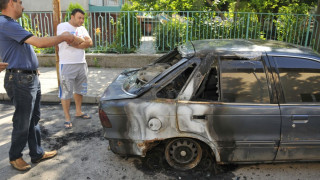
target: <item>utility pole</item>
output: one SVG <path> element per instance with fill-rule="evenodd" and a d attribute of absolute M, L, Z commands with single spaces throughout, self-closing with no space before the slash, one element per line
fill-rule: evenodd
<path fill-rule="evenodd" d="M 61 13 L 60 0 L 52 0 L 53 6 L 53 28 L 54 34 L 56 37 L 57 33 L 57 27 L 58 25 L 61 21 Z M 56 63 L 56 70 L 57 74 L 58 86 L 58 88 L 60 84 L 59 69 L 59 49 L 57 44 L 55 47 Z"/>

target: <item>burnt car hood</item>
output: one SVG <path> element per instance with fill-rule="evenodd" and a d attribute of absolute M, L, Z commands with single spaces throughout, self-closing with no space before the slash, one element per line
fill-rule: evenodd
<path fill-rule="evenodd" d="M 129 69 L 121 73 L 108 87 L 104 92 L 100 100 L 111 100 L 122 99 L 133 98 L 137 97 L 137 95 L 128 93 L 123 89 L 123 85 L 124 83 L 128 78 L 127 72 L 131 70 Z"/>
<path fill-rule="evenodd" d="M 139 78 L 132 78 L 132 73 L 140 74 L 140 73 L 145 71 L 141 68 L 137 68 L 139 69 L 127 69 L 125 70 L 121 73 L 116 78 L 107 88 L 104 92 L 100 99 L 101 101 L 108 100 L 126 99 L 135 98 L 139 96 L 150 89 L 154 83 L 154 82 L 158 80 L 160 78 L 155 78 L 150 81 L 146 82 L 143 82 L 143 84 L 136 88 L 132 88 L 131 90 L 128 90 L 124 87 L 131 86 L 127 84 L 129 83 L 127 82 L 134 81 L 144 81 Z M 159 74 L 154 74 L 155 77 Z"/>
<path fill-rule="evenodd" d="M 147 91 L 157 82 L 172 71 L 187 61 L 189 60 L 185 58 L 179 61 L 171 67 L 161 63 L 154 64 L 150 64 L 150 65 L 143 68 L 133 69 L 128 69 L 122 72 L 108 87 L 103 94 L 100 100 L 102 101 L 106 100 L 110 100 L 125 99 L 135 98 L 139 96 Z M 137 88 L 133 88 L 128 90 L 127 86 L 129 81 L 137 81 L 142 82 Z M 136 78 L 132 78 L 132 73 L 136 73 Z"/>

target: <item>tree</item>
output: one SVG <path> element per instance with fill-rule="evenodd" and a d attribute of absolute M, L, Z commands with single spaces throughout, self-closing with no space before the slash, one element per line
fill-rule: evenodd
<path fill-rule="evenodd" d="M 218 11 L 241 12 L 249 12 L 272 13 L 288 13 L 307 14 L 315 8 L 317 0 L 157 0 L 153 1 L 147 0 L 132 0 L 134 9 L 142 11 L 164 11 L 162 10 L 170 11 Z"/>
<path fill-rule="evenodd" d="M 206 10 L 210 10 L 211 6 L 206 2 L 212 0 L 158 0 L 154 1 L 146 0 L 132 0 L 134 9 L 142 11 L 164 11 L 162 10 L 171 11 L 193 11 Z"/>
<path fill-rule="evenodd" d="M 315 7 L 316 3 L 316 0 L 243 0 L 239 1 L 234 5 L 238 6 L 239 11 L 246 12 L 250 12 L 271 13 L 291 13 L 302 14 L 306 14 Z M 230 6 L 229 9 L 235 9 L 234 7 Z"/>

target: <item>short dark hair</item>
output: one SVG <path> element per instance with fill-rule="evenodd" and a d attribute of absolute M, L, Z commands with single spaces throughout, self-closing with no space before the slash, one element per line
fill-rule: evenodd
<path fill-rule="evenodd" d="M 8 4 L 9 0 L 0 0 L 0 10 L 6 9 L 6 8 Z M 17 0 L 14 0 L 12 1 L 17 2 Z"/>
<path fill-rule="evenodd" d="M 73 14 L 73 16 L 78 12 L 84 15 L 85 15 L 85 13 L 82 9 L 76 8 L 77 9 L 73 9 L 71 13 L 72 16 Z"/>

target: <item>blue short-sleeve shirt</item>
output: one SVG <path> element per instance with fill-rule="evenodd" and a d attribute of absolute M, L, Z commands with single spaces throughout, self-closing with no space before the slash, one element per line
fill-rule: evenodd
<path fill-rule="evenodd" d="M 0 15 L 0 56 L 3 62 L 9 63 L 7 69 L 19 69 L 34 70 L 38 68 L 38 60 L 36 55 L 31 45 L 24 43 L 27 39 L 34 35 L 22 28 L 18 22 L 9 17 L 4 15 Z"/>

